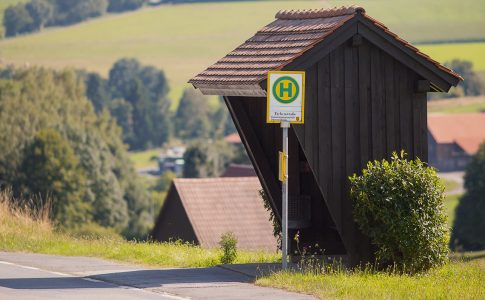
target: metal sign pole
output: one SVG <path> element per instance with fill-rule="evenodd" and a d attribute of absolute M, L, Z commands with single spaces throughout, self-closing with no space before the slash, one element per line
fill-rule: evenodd
<path fill-rule="evenodd" d="M 281 122 L 281 127 L 283 130 L 283 154 L 286 161 L 283 172 L 285 177 L 282 183 L 282 269 L 287 271 L 287 266 L 288 262 L 287 258 L 288 250 L 288 128 L 290 127 L 290 123 L 286 121 Z"/>

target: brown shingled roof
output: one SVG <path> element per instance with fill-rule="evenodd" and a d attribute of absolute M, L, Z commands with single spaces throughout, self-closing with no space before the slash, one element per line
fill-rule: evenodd
<path fill-rule="evenodd" d="M 485 113 L 465 113 L 463 114 L 429 114 L 428 119 L 428 129 L 432 136 L 433 136 L 437 143 L 455 143 L 463 149 L 467 154 L 472 155 L 477 152 L 481 143 L 485 142 Z"/>
<path fill-rule="evenodd" d="M 256 34 L 223 58 L 193 78 L 189 82 L 193 84 L 196 88 L 200 88 L 204 94 L 255 96 L 265 96 L 267 92 L 259 85 L 266 79 L 268 71 L 280 70 L 322 41 L 337 29 L 356 16 L 361 15 L 405 47 L 412 50 L 414 54 L 432 64 L 440 70 L 462 81 L 459 75 L 430 58 L 393 33 L 389 31 L 387 27 L 378 21 L 366 15 L 364 8 L 352 6 L 327 9 L 299 10 L 284 10 L 276 13 L 276 20 L 259 30 Z"/>
<path fill-rule="evenodd" d="M 173 183 L 179 195 L 187 215 L 201 246 L 209 248 L 214 248 L 218 246 L 221 235 L 229 231 L 233 232 L 238 240 L 238 248 L 247 249 L 256 249 L 277 250 L 277 243 L 273 233 L 272 224 L 269 220 L 269 212 L 265 209 L 258 191 L 262 189 L 258 177 L 229 177 L 221 178 L 175 179 Z"/>

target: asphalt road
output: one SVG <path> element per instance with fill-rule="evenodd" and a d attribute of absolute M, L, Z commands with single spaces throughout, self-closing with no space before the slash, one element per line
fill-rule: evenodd
<path fill-rule="evenodd" d="M 240 266 L 203 268 L 171 269 L 156 269 L 117 263 L 100 259 L 84 257 L 71 257 L 35 254 L 0 252 L 0 300 L 7 299 L 100 299 L 104 300 L 113 299 L 119 300 L 138 299 L 260 299 L 268 300 L 285 299 L 315 299 L 311 296 L 283 291 L 278 289 L 260 287 L 253 285 L 255 266 Z"/>

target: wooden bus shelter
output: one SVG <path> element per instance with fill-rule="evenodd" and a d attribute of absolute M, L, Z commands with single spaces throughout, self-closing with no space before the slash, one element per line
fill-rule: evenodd
<path fill-rule="evenodd" d="M 426 162 L 428 156 L 427 141 L 427 92 L 446 92 L 462 80 L 459 75 L 435 61 L 393 33 L 384 25 L 366 14 L 364 9 L 359 7 L 343 7 L 331 9 L 279 11 L 276 15 L 276 20 L 259 30 L 256 34 L 216 63 L 189 81 L 204 94 L 223 96 L 259 178 L 277 216 L 281 213 L 281 186 L 278 180 L 278 151 L 281 147 L 281 128 L 276 124 L 266 124 L 266 79 L 268 70 L 293 70 L 306 71 L 305 124 L 291 126 L 289 134 L 289 219 L 290 237 L 300 231 L 300 246 L 317 244 L 327 255 L 345 255 L 349 264 L 353 265 L 372 260 L 374 251 L 368 238 L 361 233 L 353 218 L 348 176 L 361 171 L 369 161 L 389 158 L 393 151 L 405 150 L 411 159 L 418 157 Z M 294 255 L 294 243 L 289 252 Z"/>

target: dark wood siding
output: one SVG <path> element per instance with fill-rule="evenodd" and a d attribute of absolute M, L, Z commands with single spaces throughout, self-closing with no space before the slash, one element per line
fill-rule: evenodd
<path fill-rule="evenodd" d="M 197 238 L 183 206 L 180 198 L 173 184 L 172 184 L 167 195 L 164 205 L 161 209 L 154 228 L 152 232 L 152 236 L 154 240 L 162 242 L 175 241 L 179 239 L 183 241 L 198 244 L 199 242 Z"/>
<path fill-rule="evenodd" d="M 307 243 L 320 243 L 328 254 L 346 252 L 352 264 L 371 259 L 373 250 L 367 237 L 362 234 L 353 220 L 352 201 L 349 197 L 349 176 L 355 173 L 359 174 L 369 161 L 389 158 L 393 151 L 405 150 L 411 159 L 418 157 L 427 162 L 426 93 L 415 93 L 415 82 L 423 78 L 376 46 L 364 39 L 360 46 L 352 47 L 351 43 L 344 43 L 315 64 L 306 69 L 305 125 L 292 125 L 290 132 L 290 174 L 290 197 L 311 196 L 312 219 L 310 228 L 302 228 L 301 237 Z M 264 98 L 227 97 L 226 100 L 236 125 L 266 191 L 270 196 L 277 214 L 281 213 L 281 186 L 277 179 L 277 153 L 281 148 L 281 130 L 278 125 L 265 124 L 266 102 Z"/>

